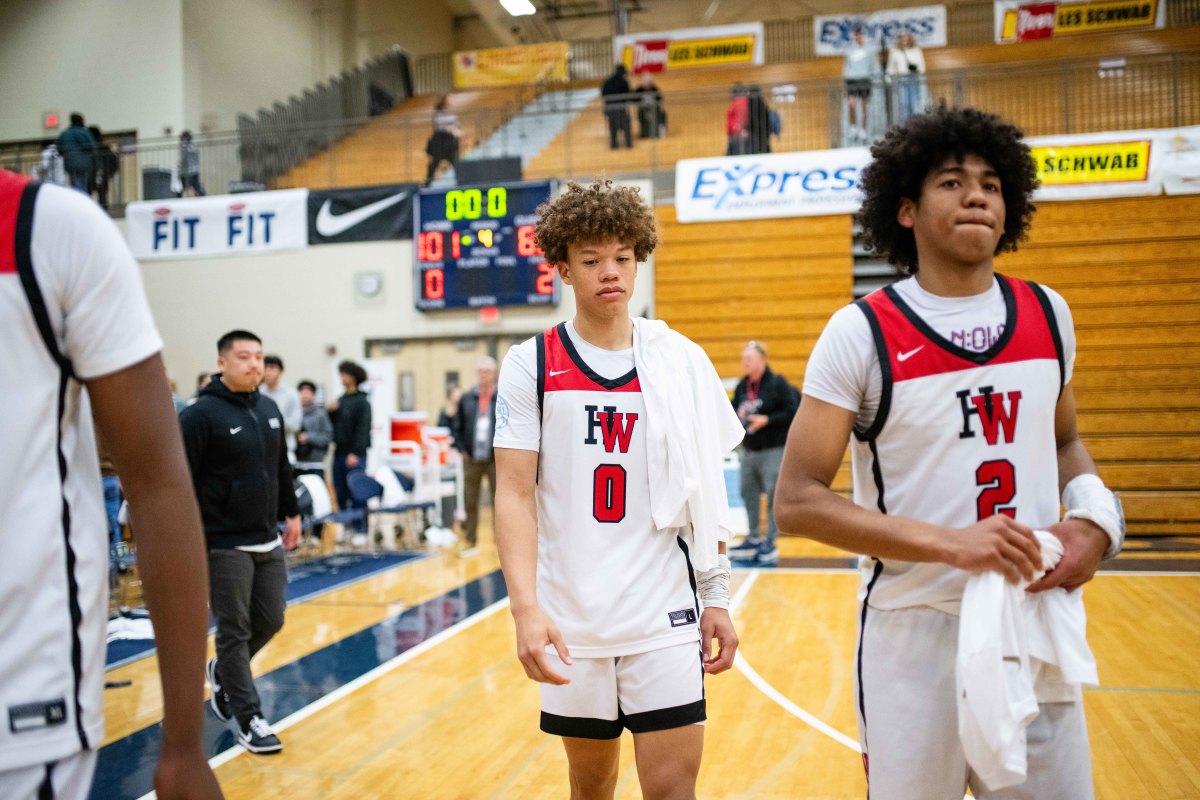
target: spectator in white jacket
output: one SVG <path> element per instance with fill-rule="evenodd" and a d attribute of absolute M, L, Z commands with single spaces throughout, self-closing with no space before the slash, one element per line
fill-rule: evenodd
<path fill-rule="evenodd" d="M 897 46 L 891 49 L 887 66 L 887 74 L 892 83 L 895 100 L 893 104 L 894 114 L 893 124 L 901 124 L 914 114 L 919 112 L 925 104 L 923 97 L 925 93 L 925 77 L 926 68 L 922 50 L 917 46 L 911 33 L 905 32 L 898 37 Z"/>

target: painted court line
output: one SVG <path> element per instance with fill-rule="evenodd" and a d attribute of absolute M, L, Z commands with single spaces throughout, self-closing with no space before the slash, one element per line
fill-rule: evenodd
<path fill-rule="evenodd" d="M 410 661 L 457 634 L 488 618 L 509 605 L 509 598 L 505 597 L 389 660 L 272 725 L 277 732 L 281 732 L 313 715 L 369 683 Z M 208 761 L 214 770 L 246 751 L 240 746 L 236 746 L 219 753 Z M 138 800 L 148 800 L 156 797 L 156 792 L 149 792 Z"/>
<path fill-rule="evenodd" d="M 735 660 L 735 667 L 758 689 L 777 704 L 812 728 L 856 752 L 861 753 L 861 748 L 858 742 L 842 733 L 803 709 L 786 697 L 765 680 L 750 664 L 743 654 L 739 654 Z M 759 569 L 749 569 L 747 578 L 741 585 L 729 604 L 731 612 L 735 611 L 745 599 L 761 573 Z M 776 570 L 766 570 L 772 572 Z"/>

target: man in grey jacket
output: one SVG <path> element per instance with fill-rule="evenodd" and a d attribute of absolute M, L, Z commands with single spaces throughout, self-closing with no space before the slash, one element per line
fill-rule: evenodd
<path fill-rule="evenodd" d="M 316 402 L 316 386 L 312 381 L 304 380 L 299 383 L 298 392 L 302 410 L 302 418 L 296 438 L 296 457 L 295 470 L 296 474 L 315 474 L 324 476 L 326 456 L 333 437 L 332 423 L 327 412 L 323 406 Z"/>

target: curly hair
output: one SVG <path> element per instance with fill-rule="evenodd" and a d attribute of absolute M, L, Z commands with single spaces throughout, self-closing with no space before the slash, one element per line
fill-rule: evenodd
<path fill-rule="evenodd" d="M 918 272 L 918 254 L 913 230 L 900 225 L 896 217 L 903 198 L 919 202 L 923 183 L 930 172 L 951 156 L 960 160 L 972 154 L 984 159 L 999 174 L 1006 215 L 1004 229 L 994 254 L 1015 250 L 1029 229 L 1035 208 L 1030 197 L 1039 184 L 1034 161 L 1019 129 L 996 116 L 970 108 L 950 108 L 942 105 L 929 113 L 912 117 L 903 124 L 892 127 L 882 140 L 870 148 L 873 160 L 863 171 L 861 181 L 864 201 L 860 214 L 866 246 L 910 274 Z"/>
<path fill-rule="evenodd" d="M 537 209 L 538 220 L 535 227 L 535 237 L 548 262 L 555 264 L 568 261 L 568 245 L 584 243 L 591 244 L 614 239 L 634 249 L 636 261 L 644 261 L 658 244 L 658 236 L 654 212 L 641 198 L 638 188 L 614 186 L 611 179 L 598 178 L 587 188 L 568 181 L 567 191 L 557 198 L 542 204 Z"/>

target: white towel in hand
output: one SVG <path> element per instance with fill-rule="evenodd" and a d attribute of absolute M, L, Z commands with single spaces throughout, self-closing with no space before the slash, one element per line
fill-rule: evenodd
<path fill-rule="evenodd" d="M 634 357 L 647 415 L 646 431 L 652 514 L 655 525 L 660 531 L 690 526 L 692 566 L 701 573 L 716 566 L 717 541 L 727 541 L 731 525 L 722 464 L 724 456 L 741 442 L 745 432 L 705 351 L 661 321 L 634 318 Z"/>

